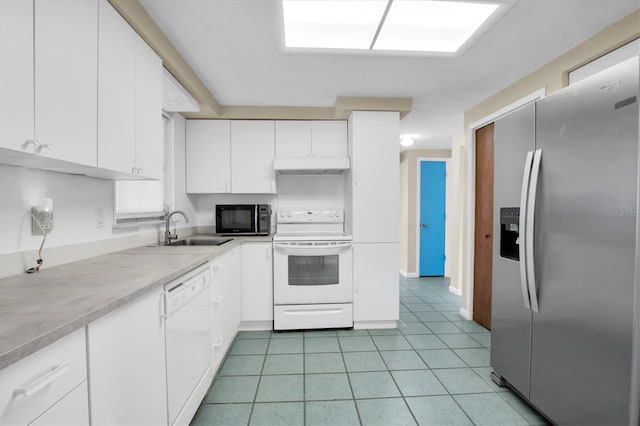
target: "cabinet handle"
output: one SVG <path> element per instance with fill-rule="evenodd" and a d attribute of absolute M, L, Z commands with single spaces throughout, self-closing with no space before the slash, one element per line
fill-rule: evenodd
<path fill-rule="evenodd" d="M 358 185 L 358 182 L 357 175 L 354 171 L 353 176 L 353 183 L 354 185 Z"/>
<path fill-rule="evenodd" d="M 213 299 L 213 303 L 214 305 L 218 305 L 221 304 L 222 300 L 222 298 L 221 297 L 217 297 Z"/>
<path fill-rule="evenodd" d="M 358 280 L 357 279 L 355 285 L 356 283 L 355 289 L 356 293 L 359 293 L 360 289 L 360 281 Z"/>
<path fill-rule="evenodd" d="M 142 173 L 143 171 L 143 169 L 141 168 L 137 168 L 137 173 L 138 175 Z"/>
<path fill-rule="evenodd" d="M 26 398 L 36 393 L 44 388 L 59 378 L 67 372 L 69 368 L 69 364 L 65 363 L 54 368 L 46 374 L 25 387 L 14 390 L 14 395 L 24 395 Z"/>
<path fill-rule="evenodd" d="M 266 260 L 270 260 L 270 257 L 271 247 L 268 247 L 266 250 Z"/>
<path fill-rule="evenodd" d="M 53 145 L 50 143 L 39 143 L 36 139 L 35 147 L 36 145 L 36 152 L 38 153 L 42 151 L 42 149 L 51 149 Z"/>
<path fill-rule="evenodd" d="M 216 340 L 213 346 L 216 348 L 220 347 L 224 341 L 224 338 L 221 337 L 217 339 Z"/>
<path fill-rule="evenodd" d="M 225 193 L 228 193 L 229 192 L 228 187 L 228 181 L 225 181 Z"/>
<path fill-rule="evenodd" d="M 28 139 L 23 142 L 22 146 L 25 150 L 31 145 L 33 145 L 34 151 L 35 154 L 36 147 L 37 147 L 39 143 L 37 139 Z"/>
<path fill-rule="evenodd" d="M 132 174 L 136 174 L 137 167 L 136 169 L 135 165 L 134 167 L 131 167 L 131 172 Z"/>
<path fill-rule="evenodd" d="M 167 313 L 166 304 L 166 295 L 163 291 L 160 295 L 160 315 L 161 319 L 167 319 L 168 317 L 166 311 Z"/>

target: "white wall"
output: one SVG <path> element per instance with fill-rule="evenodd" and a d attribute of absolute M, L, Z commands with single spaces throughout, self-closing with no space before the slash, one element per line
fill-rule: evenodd
<path fill-rule="evenodd" d="M 325 209 L 340 210 L 344 209 L 344 174 L 335 175 L 277 175 L 277 194 L 210 194 L 190 195 L 189 199 L 193 201 L 196 211 L 195 215 L 198 226 L 215 226 L 215 204 L 247 203 L 270 204 L 274 213 L 279 209 Z M 272 214 L 272 226 L 275 222 L 275 214 Z"/>
<path fill-rule="evenodd" d="M 0 223 L 4 224 L 0 237 L 0 255 L 38 249 L 43 236 L 31 235 L 30 208 L 43 197 L 53 198 L 54 207 L 54 229 L 47 237 L 45 248 L 45 264 L 51 266 L 46 261 L 46 250 L 57 247 L 90 242 L 106 242 L 114 238 L 141 235 L 148 239 L 153 237 L 161 227 L 156 225 L 137 228 L 119 229 L 112 229 L 113 217 L 112 182 L 89 177 L 9 166 L 0 164 Z M 184 193 L 185 119 L 176 113 L 169 127 L 174 144 L 169 150 L 173 159 L 169 169 L 173 170 L 173 208 L 180 209 L 195 217 L 197 212 L 191 201 Z M 103 226 L 98 228 L 96 221 L 96 209 L 102 209 L 104 217 Z M 135 237 L 129 244 L 134 245 L 144 244 L 148 241 L 136 242 Z M 193 222 L 188 225 L 178 222 L 176 227 L 193 226 Z"/>

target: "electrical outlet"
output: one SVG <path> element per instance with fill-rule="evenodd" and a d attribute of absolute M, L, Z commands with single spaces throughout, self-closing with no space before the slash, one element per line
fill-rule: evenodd
<path fill-rule="evenodd" d="M 38 207 L 32 207 L 31 211 L 32 213 L 32 235 L 42 235 L 47 232 L 47 234 L 53 230 L 54 220 L 53 211 L 46 211 Z"/>
<path fill-rule="evenodd" d="M 101 208 L 97 208 L 95 209 L 96 217 L 96 228 L 103 228 L 104 226 L 104 210 Z"/>

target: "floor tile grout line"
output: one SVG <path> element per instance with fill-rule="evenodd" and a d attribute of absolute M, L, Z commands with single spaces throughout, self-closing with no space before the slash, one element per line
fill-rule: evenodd
<path fill-rule="evenodd" d="M 357 417 L 360 425 L 364 424 L 362 419 L 358 405 L 356 401 L 356 397 L 348 370 L 344 357 L 344 353 L 342 349 L 342 345 L 339 338 L 338 341 L 338 345 L 340 349 L 341 357 L 343 365 L 345 369 L 345 374 L 346 374 L 350 389 L 353 400 L 353 404 L 355 408 Z M 367 329 L 367 335 L 369 335 L 369 331 Z"/>
<path fill-rule="evenodd" d="M 261 383 L 265 365 L 266 365 L 266 362 L 268 350 L 271 340 L 272 332 L 268 340 L 266 350 L 265 348 L 264 358 L 258 381 L 254 395 L 248 420 L 247 421 L 247 426 L 250 425 L 253 415 L 255 407 L 258 392 L 260 387 L 260 383 Z"/>

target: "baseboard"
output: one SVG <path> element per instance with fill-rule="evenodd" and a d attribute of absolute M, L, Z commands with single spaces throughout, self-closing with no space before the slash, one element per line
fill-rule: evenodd
<path fill-rule="evenodd" d="M 269 321 L 242 321 L 239 327 L 239 331 L 256 331 L 273 330 L 273 320 Z"/>
<path fill-rule="evenodd" d="M 398 328 L 398 321 L 394 320 L 388 321 L 366 321 L 354 322 L 353 329 L 391 329 Z"/>
<path fill-rule="evenodd" d="M 470 312 L 469 312 L 465 309 L 464 308 L 460 308 L 459 314 L 464 317 L 464 318 L 468 320 L 472 320 L 472 316 Z"/>
<path fill-rule="evenodd" d="M 403 270 L 399 270 L 400 274 L 401 275 L 406 278 L 417 278 L 419 277 L 417 273 L 413 272 L 408 272 Z"/>
<path fill-rule="evenodd" d="M 454 294 L 460 296 L 462 295 L 462 293 L 461 289 L 458 289 L 452 286 L 449 286 L 449 291 Z"/>

